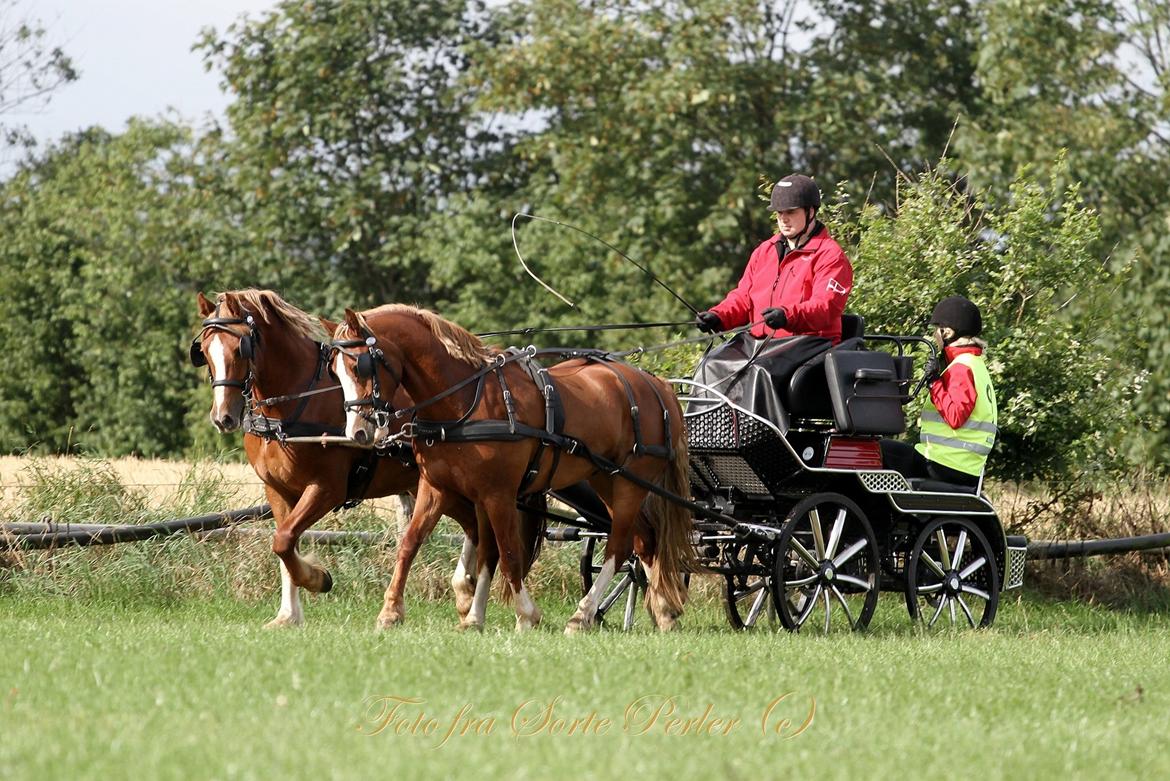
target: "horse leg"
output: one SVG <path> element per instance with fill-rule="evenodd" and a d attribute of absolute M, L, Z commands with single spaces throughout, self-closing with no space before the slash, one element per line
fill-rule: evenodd
<path fill-rule="evenodd" d="M 516 616 L 516 631 L 521 632 L 535 627 L 541 622 L 541 612 L 527 591 L 523 581 L 526 555 L 521 543 L 518 525 L 519 520 L 515 497 L 507 493 L 490 495 L 481 502 L 491 525 L 507 585 L 511 588 Z"/>
<path fill-rule="evenodd" d="M 278 563 L 281 581 L 281 602 L 276 616 L 266 624 L 264 628 L 276 628 L 301 625 L 304 620 L 298 587 L 293 581 L 288 569 L 282 560 Z M 287 516 L 290 510 L 290 502 L 274 488 L 265 486 L 267 499 L 278 524 Z"/>
<path fill-rule="evenodd" d="M 476 572 L 473 597 L 467 614 L 462 617 L 459 628 L 464 631 L 469 630 L 482 631 L 486 612 L 486 606 L 490 593 L 491 583 L 499 557 L 495 536 L 492 531 L 487 515 L 481 508 L 476 506 L 478 537 Z"/>
<path fill-rule="evenodd" d="M 636 512 L 636 505 L 632 511 L 613 488 L 609 491 L 598 491 L 606 505 L 613 522 L 612 527 L 607 539 L 602 569 L 594 578 L 593 584 L 589 591 L 580 601 L 577 609 L 566 625 L 565 634 L 570 635 L 592 628 L 595 624 L 596 615 L 600 600 L 615 575 L 618 566 L 629 558 L 631 551 L 631 525 L 626 519 L 631 512 Z"/>
<path fill-rule="evenodd" d="M 451 580 L 457 611 L 461 624 L 465 622 L 474 598 L 476 582 L 476 554 L 481 534 L 474 506 L 465 500 L 459 500 L 452 511 L 448 513 L 463 527 L 465 536 L 462 547 L 461 554 Z"/>
<path fill-rule="evenodd" d="M 444 496 L 424 480 L 420 480 L 411 519 L 399 544 L 396 565 L 391 581 L 385 592 L 384 604 L 377 618 L 376 629 L 383 630 L 401 622 L 405 615 L 404 592 L 407 576 L 421 544 L 428 538 L 441 516 L 444 508 Z"/>
<path fill-rule="evenodd" d="M 678 616 L 665 601 L 660 592 L 654 585 L 659 580 L 656 576 L 657 558 L 655 531 L 644 520 L 640 514 L 634 536 L 634 548 L 645 571 L 647 580 L 647 589 L 645 601 L 646 610 L 660 631 L 671 631 L 677 622 Z"/>
<path fill-rule="evenodd" d="M 302 533 L 338 503 L 335 497 L 315 483 L 307 488 L 290 512 L 278 522 L 272 545 L 274 553 L 280 558 L 293 585 L 301 587 L 316 593 L 327 593 L 333 586 L 331 575 L 325 568 L 300 556 L 297 551 L 297 544 Z"/>

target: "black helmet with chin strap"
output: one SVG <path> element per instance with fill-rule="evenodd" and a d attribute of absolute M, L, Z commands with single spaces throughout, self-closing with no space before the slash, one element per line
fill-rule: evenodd
<path fill-rule="evenodd" d="M 818 187 L 810 177 L 799 174 L 791 174 L 776 182 L 771 194 L 770 210 L 775 212 L 799 208 L 819 208 L 821 201 L 821 195 Z"/>
<path fill-rule="evenodd" d="M 982 323 L 981 314 L 977 306 L 967 298 L 958 295 L 948 297 L 939 302 L 934 309 L 930 320 L 930 324 L 953 329 L 956 338 L 964 336 L 979 336 L 982 331 Z"/>

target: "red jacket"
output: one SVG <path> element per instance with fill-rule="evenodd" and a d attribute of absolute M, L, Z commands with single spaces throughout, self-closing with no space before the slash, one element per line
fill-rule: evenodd
<path fill-rule="evenodd" d="M 931 400 L 945 421 L 951 428 L 958 429 L 967 421 L 977 402 L 977 392 L 972 371 L 965 365 L 959 364 L 951 367 L 930 385 Z M 963 353 L 982 354 L 982 349 L 975 345 L 956 347 L 946 347 L 944 351 L 948 365 L 954 361 L 955 357 Z"/>
<path fill-rule="evenodd" d="M 750 331 L 757 339 L 769 333 L 777 337 L 805 334 L 829 337 L 835 345 L 841 339 L 841 319 L 853 281 L 852 265 L 840 247 L 822 226 L 801 249 L 790 250 L 780 261 L 777 246 L 786 239 L 777 235 L 761 243 L 752 254 L 738 285 L 724 300 L 710 310 L 719 316 L 725 330 L 761 320 L 763 310 L 772 307 L 783 308 L 788 320 L 786 328 L 773 330 L 760 323 Z"/>

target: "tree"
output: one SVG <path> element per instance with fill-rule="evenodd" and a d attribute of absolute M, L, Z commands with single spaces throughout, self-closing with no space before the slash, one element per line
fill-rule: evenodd
<path fill-rule="evenodd" d="M 449 200 L 468 190 L 490 191 L 504 180 L 494 161 L 506 150 L 506 137 L 469 106 L 475 95 L 457 82 L 467 63 L 462 48 L 473 39 L 491 39 L 489 20 L 480 1 L 435 0 L 422 6 L 405 0 L 324 1 L 311 3 L 284 2 L 258 19 L 238 22 L 222 35 L 207 29 L 199 43 L 208 67 L 221 70 L 224 87 L 236 96 L 227 111 L 232 137 L 225 147 L 224 163 L 241 204 L 241 221 L 279 269 L 275 286 L 329 311 L 390 301 L 430 301 L 427 262 L 417 244 L 430 215 L 444 212 Z"/>
<path fill-rule="evenodd" d="M 22 18 L 19 0 L 0 0 L 0 116 L 11 114 L 14 110 L 40 107 L 49 100 L 51 93 L 64 84 L 77 79 L 79 74 L 72 61 L 61 48 L 49 43 L 46 30 L 41 22 L 32 18 Z M 5 143 L 27 145 L 32 142 L 22 125 L 0 125 L 0 132 Z"/>
<path fill-rule="evenodd" d="M 247 244 L 214 197 L 216 168 L 203 158 L 189 131 L 181 126 L 135 121 L 118 137 L 96 128 L 70 137 L 26 162 L 3 187 L 0 223 L 6 239 L 0 247 L 0 338 L 9 368 L 0 379 L 0 448 L 10 452 L 32 447 L 56 453 L 74 446 L 99 454 L 157 456 L 181 452 L 193 442 L 188 418 L 203 418 L 207 399 L 198 389 L 199 375 L 185 363 L 187 343 L 197 320 L 193 294 L 213 278 L 226 286 L 241 286 L 261 276 L 248 263 Z M 210 428 L 203 419 L 197 431 Z"/>

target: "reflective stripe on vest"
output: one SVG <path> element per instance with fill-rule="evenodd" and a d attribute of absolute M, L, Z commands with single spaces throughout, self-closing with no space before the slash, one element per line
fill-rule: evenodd
<path fill-rule="evenodd" d="M 949 426 L 928 397 L 920 418 L 920 443 L 915 447 L 928 460 L 976 477 L 982 473 L 988 456 L 992 450 L 997 432 L 997 407 L 992 383 L 983 357 L 968 353 L 961 353 L 950 364 L 963 364 L 971 370 L 977 395 L 975 406 L 965 424 L 957 429 Z"/>

